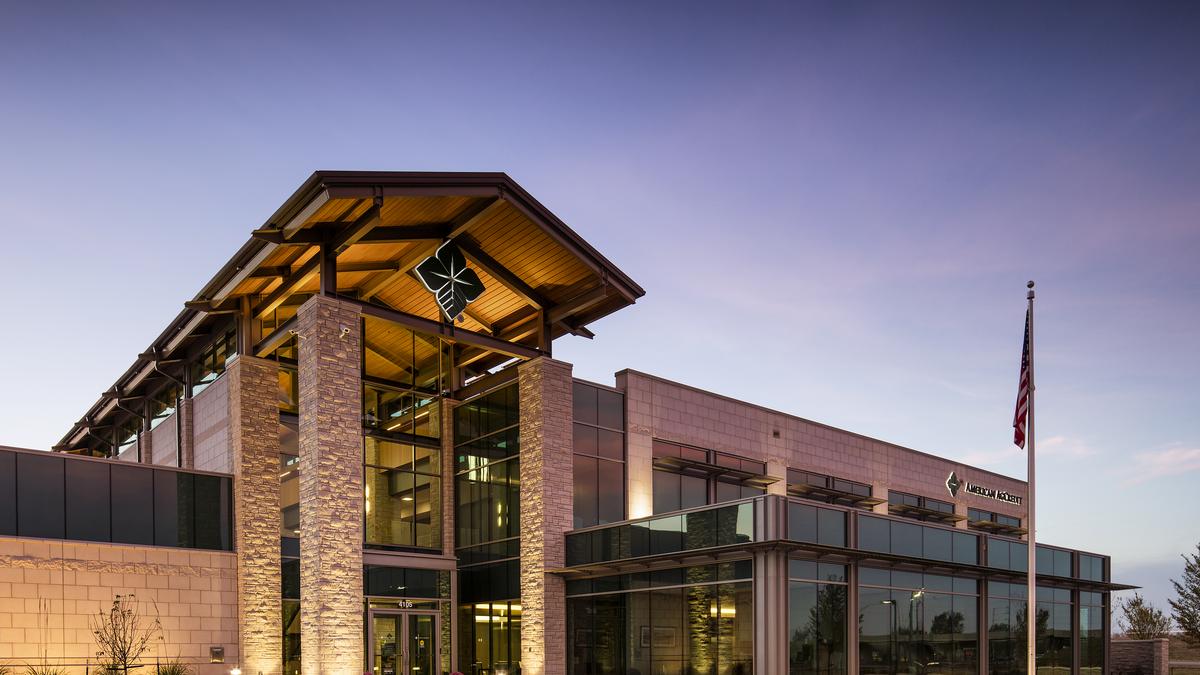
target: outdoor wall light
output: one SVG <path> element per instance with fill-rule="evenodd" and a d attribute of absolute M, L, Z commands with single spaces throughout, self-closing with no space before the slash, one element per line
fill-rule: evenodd
<path fill-rule="evenodd" d="M 235 667 L 229 671 L 229 675 L 242 675 L 242 672 L 240 668 Z"/>

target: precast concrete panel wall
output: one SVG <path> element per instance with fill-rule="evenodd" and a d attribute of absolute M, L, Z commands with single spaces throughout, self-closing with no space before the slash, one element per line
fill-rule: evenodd
<path fill-rule="evenodd" d="M 161 466 L 179 466 L 178 447 L 178 431 L 179 413 L 177 412 L 163 420 L 153 429 L 149 433 L 153 450 L 152 463 Z"/>
<path fill-rule="evenodd" d="M 197 675 L 225 674 L 238 660 L 236 561 L 234 553 L 0 537 L 0 663 L 22 673 L 26 664 L 64 665 L 72 675 L 84 673 L 88 663 L 96 673 L 96 648 L 91 626 L 98 614 L 109 610 L 116 595 L 134 595 L 146 626 L 157 618 L 162 627 L 161 640 L 154 640 L 143 662 L 151 667 L 157 659 L 176 658 L 188 663 Z M 225 665 L 209 665 L 209 648 L 215 646 L 225 649 Z"/>
<path fill-rule="evenodd" d="M 232 457 L 230 443 L 228 375 L 222 375 L 192 399 L 194 464 L 193 469 L 223 473 L 232 473 Z"/>

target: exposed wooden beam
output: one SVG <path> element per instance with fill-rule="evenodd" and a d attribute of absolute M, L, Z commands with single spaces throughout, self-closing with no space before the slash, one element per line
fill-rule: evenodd
<path fill-rule="evenodd" d="M 401 370 L 410 375 L 415 375 L 415 370 L 411 364 L 404 363 L 400 356 L 392 352 L 382 345 L 374 344 L 369 341 L 365 341 L 364 344 L 365 349 L 397 367 Z"/>
<path fill-rule="evenodd" d="M 359 297 L 364 300 L 370 299 L 404 275 L 408 273 L 436 251 L 442 239 L 425 242 L 415 247 L 411 251 L 401 258 L 395 271 L 381 273 L 364 283 L 360 288 Z M 489 200 L 474 203 L 461 211 L 453 220 L 446 224 L 444 232 L 445 238 L 454 238 L 465 233 L 472 227 L 489 216 L 503 204 L 502 200 L 494 198 Z"/>
<path fill-rule="evenodd" d="M 253 347 L 253 354 L 259 358 L 267 356 L 285 342 L 293 337 L 291 332 L 294 328 L 297 322 L 296 315 L 289 319 L 277 327 L 273 332 L 266 336 Z"/>
<path fill-rule="evenodd" d="M 472 309 L 468 307 L 463 310 L 464 315 L 482 326 L 485 332 L 490 335 L 494 335 L 495 332 L 491 324 L 484 318 Z"/>
<path fill-rule="evenodd" d="M 397 261 L 366 261 L 362 262 L 338 262 L 337 269 L 339 273 L 389 271 L 397 269 L 399 264 Z M 290 266 L 275 266 L 273 267 L 263 267 L 256 270 L 249 276 L 252 278 L 281 278 L 290 275 L 293 270 Z"/>
<path fill-rule="evenodd" d="M 439 335 L 456 342 L 472 345 L 518 358 L 533 358 L 542 355 L 541 351 L 531 347 L 513 343 L 477 332 L 387 308 L 350 298 L 343 298 L 341 301 L 358 306 L 363 315 L 387 320 L 430 335 Z"/>
<path fill-rule="evenodd" d="M 549 317 L 551 322 L 557 323 L 575 313 L 583 311 L 600 303 L 608 298 L 608 285 L 603 285 L 580 294 L 568 300 L 561 303 L 550 310 Z"/>
<path fill-rule="evenodd" d="M 350 225 L 332 235 L 329 245 L 335 257 L 360 240 L 373 229 L 380 224 L 382 198 L 377 197 L 372 207 Z"/>
<path fill-rule="evenodd" d="M 239 312 L 237 302 L 225 302 L 215 303 L 209 300 L 190 300 L 184 302 L 185 308 L 203 312 L 207 314 L 231 314 Z"/>
<path fill-rule="evenodd" d="M 530 304 L 542 310 L 547 310 L 551 308 L 552 304 L 538 292 L 483 251 L 480 245 L 466 232 L 454 239 L 466 258 L 481 268 L 511 291 L 521 297 Z"/>
<path fill-rule="evenodd" d="M 436 243 L 419 247 L 411 251 L 398 260 L 393 271 L 380 272 L 364 282 L 359 288 L 359 298 L 365 300 L 370 299 L 389 286 L 404 275 L 410 272 L 436 249 Z"/>
<path fill-rule="evenodd" d="M 282 230 L 266 228 L 251 231 L 252 238 L 278 245 L 302 245 L 306 246 L 319 243 L 326 238 L 327 229 L 323 227 L 311 227 L 296 232 L 287 238 Z M 341 226 L 345 226 L 344 222 Z"/>
<path fill-rule="evenodd" d="M 300 287 L 307 283 L 318 274 L 322 259 L 321 255 L 315 255 L 289 276 L 283 279 L 280 285 L 255 306 L 253 312 L 254 318 L 260 318 L 276 309 L 291 295 Z"/>

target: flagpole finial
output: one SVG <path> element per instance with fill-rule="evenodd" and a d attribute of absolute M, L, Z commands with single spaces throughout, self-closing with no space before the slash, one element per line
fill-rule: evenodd
<path fill-rule="evenodd" d="M 1034 288 L 1035 284 L 1033 280 L 1027 281 L 1027 288 L 1029 289 L 1027 293 L 1027 299 L 1033 300 L 1034 296 Z"/>
<path fill-rule="evenodd" d="M 1033 289 L 1035 285 L 1035 281 L 1031 280 L 1027 282 L 1027 286 L 1029 289 Z"/>

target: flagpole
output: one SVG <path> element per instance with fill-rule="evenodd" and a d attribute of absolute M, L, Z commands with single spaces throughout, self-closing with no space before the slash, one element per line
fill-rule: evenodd
<path fill-rule="evenodd" d="M 1035 471 L 1035 439 L 1034 420 L 1035 416 L 1034 340 L 1033 302 L 1035 297 L 1034 281 L 1030 280 L 1027 285 L 1029 345 L 1028 370 L 1029 376 L 1028 393 L 1027 444 L 1027 498 L 1028 528 L 1027 591 L 1027 675 L 1036 675 L 1036 568 Z"/>

